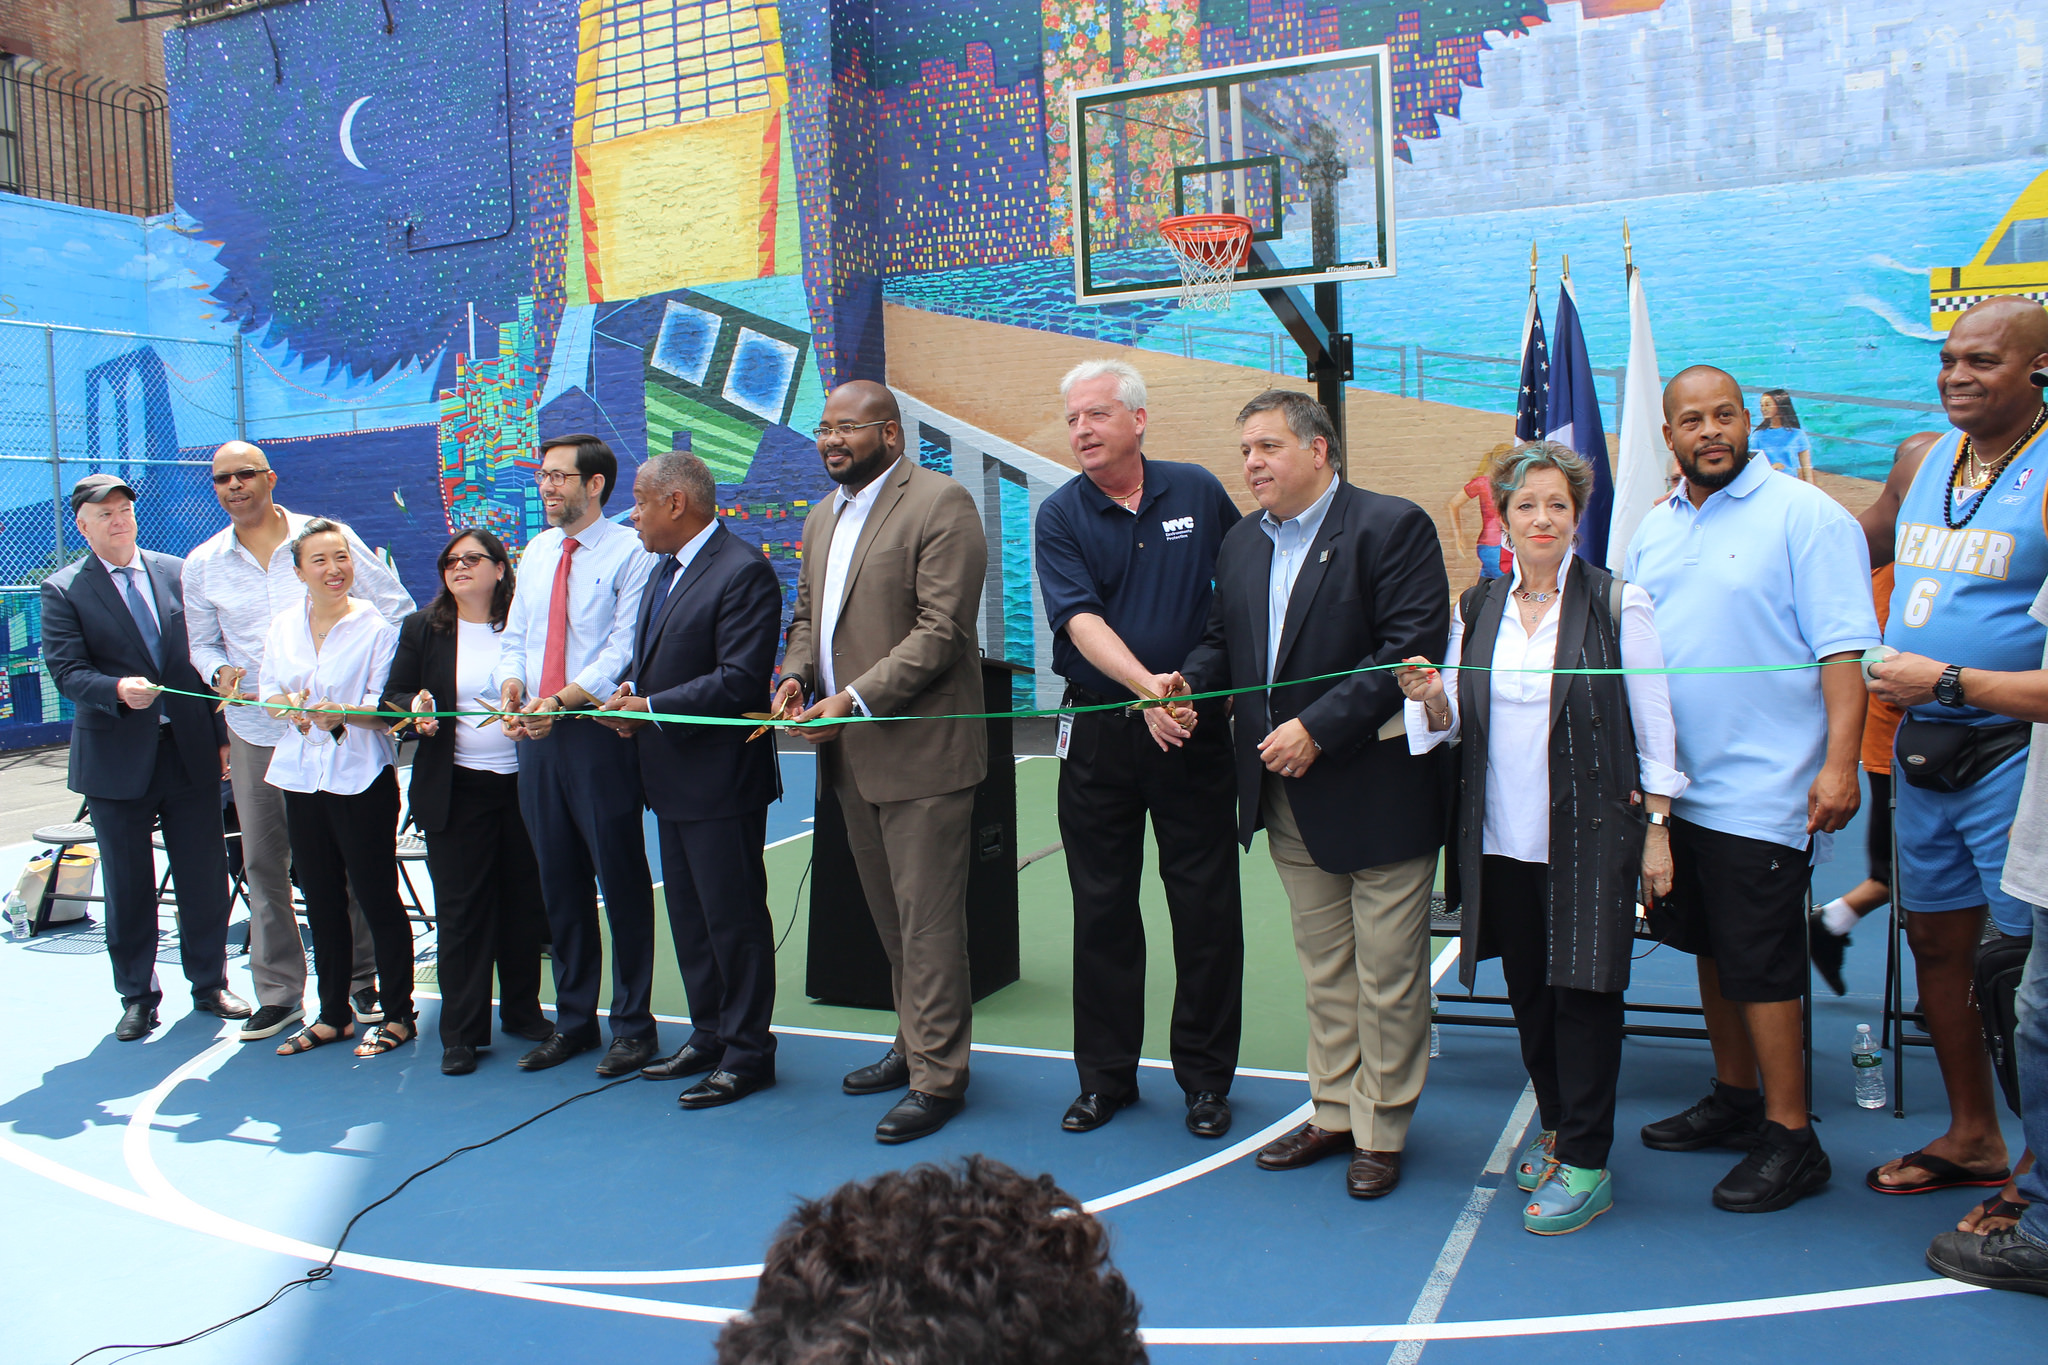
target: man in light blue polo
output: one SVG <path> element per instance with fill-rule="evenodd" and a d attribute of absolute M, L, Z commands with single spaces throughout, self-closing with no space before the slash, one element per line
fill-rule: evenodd
<path fill-rule="evenodd" d="M 1651 593 L 1669 666 L 1834 665 L 1742 674 L 1675 675 L 1669 680 L 1680 766 L 1694 781 L 1672 809 L 1673 890 L 1655 914 L 1661 937 L 1697 958 L 1699 985 L 1717 1072 L 1712 1091 L 1689 1110 L 1643 1128 L 1644 1144 L 1661 1151 L 1729 1146 L 1749 1153 L 1712 1191 L 1715 1206 L 1734 1212 L 1773 1212 L 1820 1188 L 1832 1173 L 1806 1113 L 1800 999 L 1807 969 L 1805 899 L 1818 836 L 1843 829 L 1860 805 L 1857 767 L 1867 702 L 1857 659 L 1880 638 L 1868 587 L 1867 544 L 1848 511 L 1818 489 L 1751 459 L 1748 418 L 1739 384 L 1722 370 L 1696 365 L 1680 372 L 1664 390 L 1665 435 L 1684 476 L 1675 493 L 1645 517 L 1630 548 L 1626 577 Z"/>

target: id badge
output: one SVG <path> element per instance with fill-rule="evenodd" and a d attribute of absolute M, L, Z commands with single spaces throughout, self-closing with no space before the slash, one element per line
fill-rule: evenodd
<path fill-rule="evenodd" d="M 1055 757 L 1063 760 L 1068 756 L 1074 719 L 1073 715 L 1069 714 L 1061 717 L 1059 726 Z"/>

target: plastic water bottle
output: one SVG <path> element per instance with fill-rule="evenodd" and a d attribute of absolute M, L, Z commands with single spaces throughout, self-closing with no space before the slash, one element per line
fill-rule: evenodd
<path fill-rule="evenodd" d="M 1883 1108 L 1887 1101 L 1886 1083 L 1883 1074 L 1883 1055 L 1873 1038 L 1869 1024 L 1859 1024 L 1851 1058 L 1855 1069 L 1855 1102 L 1862 1108 L 1875 1110 Z"/>
<path fill-rule="evenodd" d="M 1430 996 L 1429 1058 L 1435 1059 L 1440 1055 L 1440 1038 L 1437 1020 L 1440 1002 L 1435 991 L 1431 989 Z"/>
<path fill-rule="evenodd" d="M 17 940 L 25 940 L 30 937 L 34 912 L 18 894 L 10 892 L 0 904 L 0 913 L 4 915 L 11 937 Z"/>

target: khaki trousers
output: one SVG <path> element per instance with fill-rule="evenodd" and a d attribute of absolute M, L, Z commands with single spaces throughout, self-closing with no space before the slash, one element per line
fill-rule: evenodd
<path fill-rule="evenodd" d="M 910 1089 L 950 1099 L 964 1095 L 969 1077 L 972 998 L 965 915 L 974 788 L 908 801 L 874 804 L 862 799 L 840 751 L 824 754 L 866 899 L 891 966 L 892 994 L 900 1020 L 895 1047 L 908 1060 Z"/>
<path fill-rule="evenodd" d="M 1317 1127 L 1334 1132 L 1350 1131 L 1357 1148 L 1372 1151 L 1401 1151 L 1426 1074 L 1429 1018 L 1429 902 L 1438 858 L 1425 856 L 1345 874 L 1329 873 L 1314 865 L 1301 838 L 1281 779 L 1268 773 L 1262 789 L 1262 812 L 1272 858 L 1288 897 L 1295 940 L 1305 982 L 1310 1028 L 1307 1063 Z"/>

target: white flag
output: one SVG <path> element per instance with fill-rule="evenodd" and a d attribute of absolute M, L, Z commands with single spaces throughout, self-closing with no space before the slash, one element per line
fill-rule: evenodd
<path fill-rule="evenodd" d="M 1618 458 L 1607 548 L 1607 568 L 1618 575 L 1625 565 L 1631 540 L 1645 514 L 1666 492 L 1665 474 L 1669 456 L 1662 438 L 1662 389 L 1640 270 L 1629 269 L 1630 345 L 1620 421 Z"/>

